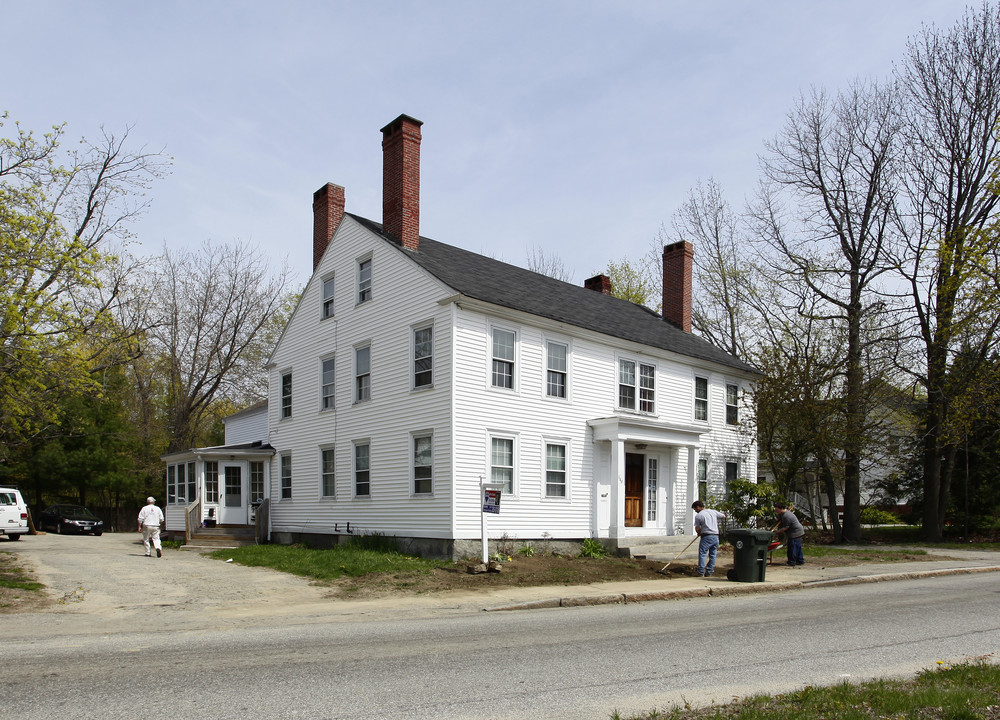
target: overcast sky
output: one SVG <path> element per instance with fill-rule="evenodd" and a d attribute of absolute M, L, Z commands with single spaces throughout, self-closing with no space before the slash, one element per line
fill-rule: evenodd
<path fill-rule="evenodd" d="M 381 221 L 381 127 L 403 112 L 423 121 L 420 231 L 425 236 L 524 266 L 532 249 L 560 258 L 576 283 L 603 270 L 610 260 L 641 257 L 698 179 L 716 178 L 735 207 L 754 191 L 762 142 L 776 134 L 797 94 L 814 86 L 836 91 L 858 76 L 885 78 L 922 22 L 948 28 L 963 14 L 963 0 L 883 0 L 545 1 L 491 3 L 457 0 L 310 2 L 2 0 L 0 109 L 36 132 L 65 121 L 69 140 L 130 127 L 134 145 L 163 150 L 174 159 L 169 176 L 153 185 L 151 208 L 134 228 L 142 241 L 137 254 L 157 254 L 165 245 L 195 247 L 206 241 L 251 241 L 278 264 L 286 258 L 301 285 L 311 272 L 311 193 L 329 181 L 345 187 L 348 211 Z"/>

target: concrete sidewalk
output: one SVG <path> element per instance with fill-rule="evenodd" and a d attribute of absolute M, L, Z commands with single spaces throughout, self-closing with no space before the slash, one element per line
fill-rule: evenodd
<path fill-rule="evenodd" d="M 729 582 L 724 573 L 708 578 L 677 576 L 655 580 L 590 584 L 582 586 L 511 588 L 493 591 L 489 595 L 489 605 L 483 608 L 487 612 L 639 602 L 800 590 L 847 584 L 897 581 L 967 573 L 1000 572 L 1000 553 L 985 551 L 941 550 L 934 548 L 922 548 L 935 559 L 924 561 L 831 567 L 808 563 L 794 568 L 781 564 L 767 565 L 764 582 Z"/>

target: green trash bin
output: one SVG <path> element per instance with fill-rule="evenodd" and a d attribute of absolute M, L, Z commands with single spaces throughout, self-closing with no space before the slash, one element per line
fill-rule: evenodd
<path fill-rule="evenodd" d="M 734 547 L 734 570 L 728 575 L 729 579 L 741 582 L 764 582 L 767 562 L 767 551 L 773 535 L 772 531 L 746 528 L 737 528 L 727 531 L 727 539 Z"/>

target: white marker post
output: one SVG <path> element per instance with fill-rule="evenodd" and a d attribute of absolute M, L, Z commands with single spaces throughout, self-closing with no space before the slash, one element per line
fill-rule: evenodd
<path fill-rule="evenodd" d="M 499 509 L 503 485 L 484 482 L 480 475 L 482 505 L 481 522 L 482 561 L 485 565 L 489 562 L 487 520 L 487 514 L 499 514 Z"/>

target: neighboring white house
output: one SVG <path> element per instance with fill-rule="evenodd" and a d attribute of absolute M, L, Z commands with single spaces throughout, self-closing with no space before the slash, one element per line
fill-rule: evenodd
<path fill-rule="evenodd" d="M 481 481 L 503 484 L 500 515 L 490 515 L 490 536 L 526 540 L 578 541 L 593 536 L 613 547 L 637 538 L 691 533 L 691 501 L 701 493 L 723 494 L 726 477 L 757 477 L 754 433 L 738 423 L 742 396 L 757 376 L 754 368 L 690 333 L 692 245 L 680 242 L 664 249 L 664 315 L 611 296 L 607 277 L 599 276 L 579 287 L 418 235 L 420 122 L 403 114 L 383 129 L 383 223 L 345 213 L 344 189 L 329 183 L 314 194 L 314 271 L 270 359 L 267 436 L 258 451 L 275 451 L 263 474 L 273 541 L 329 544 L 350 533 L 379 533 L 404 538 L 415 552 L 455 557 L 478 552 L 482 514 Z M 253 459 L 240 472 L 253 474 Z"/>

